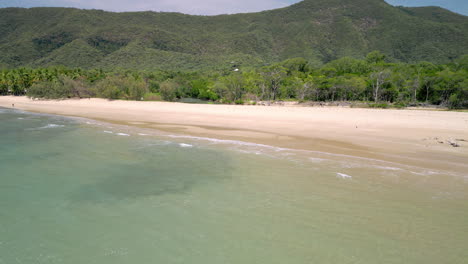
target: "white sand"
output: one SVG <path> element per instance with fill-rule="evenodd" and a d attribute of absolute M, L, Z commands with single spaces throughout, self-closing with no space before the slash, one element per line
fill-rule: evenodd
<path fill-rule="evenodd" d="M 219 105 L 204 105 L 158 102 L 110 101 L 102 99 L 92 99 L 51 101 L 31 100 L 25 97 L 0 96 L 0 106 L 20 109 L 29 111 L 81 117 L 181 133 L 190 135 L 241 140 L 293 148 L 323 151 L 375 158 L 431 168 L 437 168 L 468 172 L 468 141 L 458 141 L 461 147 L 455 148 L 449 145 L 447 141 L 459 139 L 468 140 L 468 112 L 431 111 L 423 110 L 397 110 L 363 109 L 336 107 L 253 106 Z"/>

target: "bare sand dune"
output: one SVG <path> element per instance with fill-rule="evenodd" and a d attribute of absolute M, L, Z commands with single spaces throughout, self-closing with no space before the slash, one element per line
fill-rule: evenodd
<path fill-rule="evenodd" d="M 253 106 L 219 105 L 202 105 L 160 102 L 110 101 L 102 99 L 63 100 L 57 101 L 31 100 L 25 97 L 0 96 L 0 106 L 20 109 L 28 111 L 89 118 L 104 121 L 198 136 L 240 140 L 291 148 L 320 151 L 374 158 L 434 169 L 450 170 L 468 174 L 468 113 L 443 111 L 362 109 L 338 107 Z M 449 143 L 456 143 L 461 147 L 454 147 Z"/>

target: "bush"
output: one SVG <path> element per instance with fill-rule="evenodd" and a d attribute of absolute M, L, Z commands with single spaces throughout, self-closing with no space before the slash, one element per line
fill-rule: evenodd
<path fill-rule="evenodd" d="M 160 88 L 160 84 L 157 82 L 153 80 L 150 80 L 149 83 L 149 89 L 150 93 L 159 93 Z"/>
<path fill-rule="evenodd" d="M 209 89 L 204 89 L 206 90 L 199 90 L 198 98 L 201 99 L 216 101 L 219 98 L 217 94 Z"/>
<path fill-rule="evenodd" d="M 171 80 L 169 80 L 162 82 L 160 85 L 160 93 L 162 97 L 163 100 L 168 101 L 175 101 L 175 100 L 177 97 L 178 84 L 175 82 Z"/>
<path fill-rule="evenodd" d="M 8 92 L 8 87 L 6 83 L 1 83 L 0 81 L 0 95 L 6 95 Z"/>
<path fill-rule="evenodd" d="M 239 105 L 243 105 L 244 103 L 244 101 L 240 99 L 239 99 L 235 101 L 235 104 Z"/>
<path fill-rule="evenodd" d="M 70 88 L 62 83 L 58 81 L 52 81 L 50 82 L 46 81 L 44 82 L 40 82 L 33 85 L 29 88 L 27 92 L 27 96 L 31 98 L 57 99 L 69 98 L 72 94 Z"/>
<path fill-rule="evenodd" d="M 70 97 L 85 98 L 93 97 L 94 95 L 90 88 L 87 84 L 83 79 L 80 79 L 74 80 L 66 76 L 61 76 L 60 75 L 59 80 L 63 85 L 65 90 L 71 91 L 70 92 Z"/>
<path fill-rule="evenodd" d="M 97 83 L 95 87 L 96 95 L 99 97 L 110 99 L 120 99 L 123 93 L 123 91 L 120 86 L 119 81 L 114 77 L 106 77 L 108 78 L 102 80 Z"/>
<path fill-rule="evenodd" d="M 98 82 L 95 87 L 95 91 L 96 95 L 103 98 L 112 99 L 121 99 L 138 100 L 142 100 L 144 96 L 148 91 L 147 85 L 143 80 L 139 80 L 132 77 L 119 76 L 115 75 L 116 76 L 110 76 Z"/>
<path fill-rule="evenodd" d="M 144 101 L 162 101 L 162 98 L 160 94 L 158 93 L 146 93 L 143 98 L 144 98 Z"/>
<path fill-rule="evenodd" d="M 463 98 L 463 97 L 458 94 L 454 94 L 452 95 L 451 95 L 448 101 L 448 108 L 451 109 L 467 109 L 468 107 L 468 99 Z"/>
<path fill-rule="evenodd" d="M 398 102 L 394 104 L 393 107 L 400 109 L 403 108 L 407 107 L 407 104 L 403 102 Z"/>
<path fill-rule="evenodd" d="M 126 99 L 135 100 L 140 101 L 138 100 L 143 100 L 144 96 L 148 91 L 147 87 L 145 82 L 141 80 L 130 79 L 126 79 L 124 84 L 127 86 L 126 93 Z"/>
<path fill-rule="evenodd" d="M 370 103 L 369 106 L 371 108 L 381 108 L 385 109 L 389 108 L 389 105 L 386 103 Z"/>

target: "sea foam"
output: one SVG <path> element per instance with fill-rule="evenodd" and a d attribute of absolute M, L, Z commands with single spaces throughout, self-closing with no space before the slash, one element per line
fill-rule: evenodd
<path fill-rule="evenodd" d="M 36 129 L 43 129 L 56 128 L 65 127 L 65 125 L 51 124 L 47 124 L 46 126 L 40 127 Z"/>
<path fill-rule="evenodd" d="M 342 173 L 337 173 L 337 177 L 343 179 L 352 179 L 352 176 Z"/>

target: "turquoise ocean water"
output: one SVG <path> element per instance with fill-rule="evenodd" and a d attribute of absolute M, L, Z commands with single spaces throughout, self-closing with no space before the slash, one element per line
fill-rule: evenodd
<path fill-rule="evenodd" d="M 468 263 L 468 176 L 405 166 L 373 160 L 315 152 L 297 151 L 249 143 L 190 137 L 108 124 L 89 120 L 34 114 L 0 108 L 0 264 L 21 263 L 100 263 L 331 263 Z"/>

